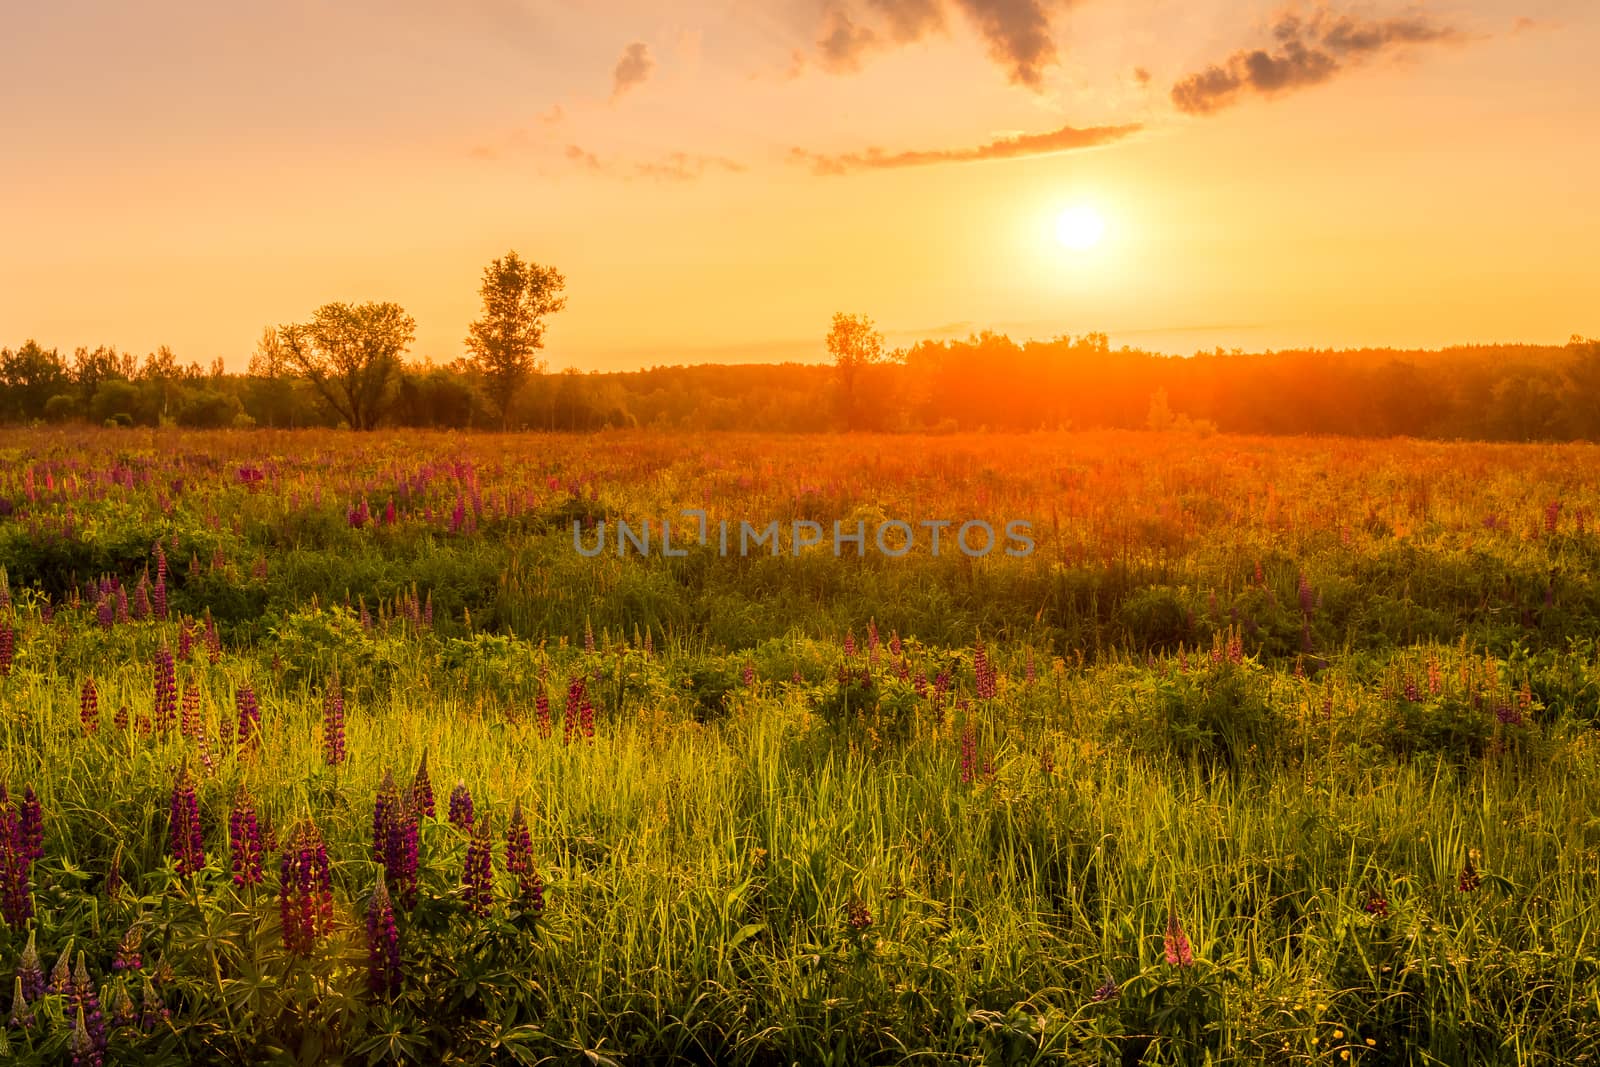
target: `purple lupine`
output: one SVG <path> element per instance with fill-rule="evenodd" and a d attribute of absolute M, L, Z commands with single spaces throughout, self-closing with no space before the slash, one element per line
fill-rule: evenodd
<path fill-rule="evenodd" d="M 848 658 L 854 656 L 857 650 L 853 630 L 848 629 L 843 641 L 843 649 L 844 655 Z"/>
<path fill-rule="evenodd" d="M 380 869 L 376 886 L 369 902 L 366 914 L 366 935 L 368 954 L 368 988 L 377 995 L 392 995 L 399 992 L 401 985 L 399 939 L 394 910 L 384 872 Z"/>
<path fill-rule="evenodd" d="M 153 589 L 153 612 L 157 618 L 166 618 L 168 613 L 167 595 L 168 583 L 168 567 L 166 555 L 159 541 L 153 546 L 156 559 L 156 579 Z"/>
<path fill-rule="evenodd" d="M 263 882 L 263 849 L 257 813 L 251 795 L 241 786 L 230 811 L 229 833 L 232 879 L 238 888 Z"/>
<path fill-rule="evenodd" d="M 129 725 L 129 710 L 127 704 L 120 704 L 113 716 L 113 725 L 120 732 L 126 731 Z"/>
<path fill-rule="evenodd" d="M 490 831 L 490 821 L 486 815 L 477 821 L 472 838 L 465 857 L 462 882 L 463 894 L 468 909 L 477 916 L 486 916 L 491 912 L 493 901 L 492 862 L 492 839 Z"/>
<path fill-rule="evenodd" d="M 104 630 L 109 630 L 113 628 L 115 620 L 114 605 L 109 595 L 101 594 L 98 598 L 96 608 L 97 623 Z"/>
<path fill-rule="evenodd" d="M 103 1063 L 107 1042 L 105 1021 L 94 984 L 88 972 L 84 953 L 80 951 L 71 985 L 71 991 L 68 1001 L 69 1013 L 74 1016 L 74 1064 L 92 1065 L 96 1067 Z"/>
<path fill-rule="evenodd" d="M 331 871 L 325 841 L 316 825 L 308 821 L 299 825 L 283 853 L 280 864 L 280 925 L 285 948 L 292 953 L 308 955 L 319 940 L 331 931 L 333 923 L 333 905 Z"/>
<path fill-rule="evenodd" d="M 400 796 L 398 805 L 389 809 L 386 817 L 384 851 L 382 861 L 388 879 L 394 886 L 401 906 L 409 911 L 415 906 L 418 887 L 419 843 L 418 811 L 412 794 L 406 793 Z"/>
<path fill-rule="evenodd" d="M 457 828 L 470 831 L 474 823 L 474 804 L 472 796 L 464 782 L 458 782 L 452 789 L 449 799 L 448 822 Z"/>
<path fill-rule="evenodd" d="M 435 796 L 428 769 L 428 753 L 426 748 L 421 757 L 411 788 L 411 796 L 419 819 L 423 817 L 432 818 L 436 816 Z"/>
<path fill-rule="evenodd" d="M 969 726 L 964 728 L 961 737 L 961 747 L 960 780 L 963 785 L 971 784 L 975 776 L 976 744 L 976 735 L 972 728 Z"/>
<path fill-rule="evenodd" d="M 1030 647 L 1027 651 L 1024 670 L 1024 676 L 1026 684 L 1030 685 L 1034 684 L 1037 678 L 1037 673 L 1033 649 Z"/>
<path fill-rule="evenodd" d="M 185 763 L 174 786 L 171 798 L 169 845 L 179 876 L 193 875 L 205 867 L 206 861 L 198 801 L 191 776 Z"/>
<path fill-rule="evenodd" d="M 128 598 L 125 587 L 119 581 L 115 588 L 115 603 L 116 621 L 120 624 L 126 624 L 130 622 L 130 614 Z"/>
<path fill-rule="evenodd" d="M 391 771 L 386 769 L 375 798 L 372 825 L 373 857 L 379 862 L 384 861 L 389 824 L 400 802 L 399 790 Z"/>
<path fill-rule="evenodd" d="M 156 652 L 154 662 L 154 716 L 156 728 L 164 733 L 171 729 L 176 720 L 178 694 L 174 661 L 171 653 L 164 645 Z"/>
<path fill-rule="evenodd" d="M 899 657 L 903 655 L 903 644 L 900 636 L 897 630 L 892 630 L 889 644 L 889 649 L 892 656 Z"/>
<path fill-rule="evenodd" d="M 50 973 L 45 989 L 46 994 L 70 996 L 72 988 L 72 960 L 71 956 L 72 940 L 69 938 L 67 945 L 62 951 Z"/>
<path fill-rule="evenodd" d="M 236 694 L 236 703 L 238 712 L 237 747 L 242 751 L 252 749 L 258 740 L 261 715 L 258 701 L 251 686 L 241 686 Z"/>
<path fill-rule="evenodd" d="M 11 929 L 22 930 L 34 914 L 31 880 L 32 858 L 23 836 L 20 815 L 12 806 L 6 786 L 0 782 L 0 917 Z"/>
<path fill-rule="evenodd" d="M 143 987 L 139 1020 L 139 1029 L 146 1033 L 152 1033 L 158 1026 L 170 1022 L 170 1011 L 152 981 L 146 977 Z"/>
<path fill-rule="evenodd" d="M 97 688 L 92 678 L 86 678 L 80 696 L 80 721 L 85 732 L 91 734 L 96 733 L 99 728 L 99 705 Z"/>
<path fill-rule="evenodd" d="M 15 642 L 15 634 L 10 619 L 0 621 L 0 677 L 9 676 L 13 661 Z"/>
<path fill-rule="evenodd" d="M 993 699 L 997 694 L 996 673 L 985 647 L 980 640 L 975 647 L 974 656 L 975 690 L 978 699 Z"/>
<path fill-rule="evenodd" d="M 1169 917 L 1163 937 L 1163 949 L 1166 962 L 1171 966 L 1184 967 L 1192 966 L 1193 962 L 1192 948 L 1189 939 L 1175 913 L 1169 915 Z"/>
<path fill-rule="evenodd" d="M 209 662 L 214 665 L 219 661 L 221 654 L 221 641 L 215 622 L 208 607 L 205 612 L 205 617 L 203 633 L 204 643 L 207 649 Z"/>
<path fill-rule="evenodd" d="M 119 941 L 112 964 L 113 970 L 119 972 L 140 970 L 143 965 L 141 948 L 143 939 L 142 931 L 137 924 L 131 925 Z"/>
<path fill-rule="evenodd" d="M 590 619 L 586 615 L 584 640 L 585 652 L 591 654 L 595 652 L 595 639 Z"/>
<path fill-rule="evenodd" d="M 25 788 L 24 795 L 18 806 L 19 811 L 17 828 L 19 852 L 29 863 L 40 860 L 44 857 L 42 806 L 34 788 L 31 785 Z"/>
<path fill-rule="evenodd" d="M 346 760 L 345 710 L 342 692 L 337 675 L 331 681 L 325 693 L 323 713 L 324 762 L 329 766 L 338 766 Z"/>
<path fill-rule="evenodd" d="M 584 738 L 592 743 L 595 735 L 595 710 L 589 696 L 585 693 L 580 707 L 579 718 L 580 729 Z"/>
<path fill-rule="evenodd" d="M 132 1027 L 137 1023 L 138 1015 L 131 996 L 128 992 L 126 985 L 118 983 L 113 989 L 110 1007 L 113 1021 L 117 1027 Z"/>
<path fill-rule="evenodd" d="M 39 956 L 36 943 L 36 929 L 30 929 L 27 943 L 20 958 L 16 977 L 22 997 L 29 1002 L 34 1002 L 44 995 L 46 986 L 46 978 Z"/>
<path fill-rule="evenodd" d="M 204 740 L 203 728 L 200 718 L 200 693 L 197 685 L 191 680 L 184 687 L 180 704 L 180 732 L 184 737 Z"/>
<path fill-rule="evenodd" d="M 741 683 L 746 687 L 753 687 L 756 682 L 756 672 L 753 663 L 746 659 L 741 672 Z"/>
<path fill-rule="evenodd" d="M 135 593 L 132 604 L 132 618 L 141 621 L 150 617 L 152 609 L 149 597 L 149 583 L 147 574 L 142 574 L 136 586 Z"/>
<path fill-rule="evenodd" d="M 26 1030 L 31 1029 L 35 1021 L 33 1007 L 24 993 L 22 978 L 19 977 L 14 981 L 12 1007 L 6 1023 L 11 1029 Z"/>
<path fill-rule="evenodd" d="M 546 739 L 550 737 L 552 729 L 552 724 L 548 696 L 541 686 L 536 696 L 536 717 L 537 727 L 541 738 Z"/>
<path fill-rule="evenodd" d="M 506 870 L 515 875 L 520 897 L 530 911 L 538 912 L 543 910 L 543 881 L 538 873 L 533 860 L 531 835 L 519 800 L 515 806 L 506 834 Z"/>

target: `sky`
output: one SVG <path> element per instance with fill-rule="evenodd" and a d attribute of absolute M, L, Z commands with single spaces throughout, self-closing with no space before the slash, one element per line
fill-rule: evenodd
<path fill-rule="evenodd" d="M 678 363 L 818 360 L 834 312 L 870 314 L 893 346 L 993 329 L 1020 339 L 1104 331 L 1114 344 L 1182 354 L 1209 348 L 1424 346 L 1600 336 L 1600 64 L 1600 5 L 1588 0 L 1471 0 L 1432 4 L 1195 0 L 448 0 L 289 0 L 270 4 L 54 2 L 0 8 L 0 345 L 113 346 L 243 369 L 265 326 L 305 320 L 324 302 L 397 301 L 418 321 L 414 358 L 446 362 L 462 355 L 484 265 L 509 250 L 564 272 L 569 302 L 545 334 L 550 369 L 617 370 Z M 1091 249 L 1063 245 L 1055 223 L 1067 210 L 1100 218 L 1105 233 Z"/>

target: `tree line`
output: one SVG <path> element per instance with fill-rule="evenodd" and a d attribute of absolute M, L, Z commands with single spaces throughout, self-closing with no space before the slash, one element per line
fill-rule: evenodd
<path fill-rule="evenodd" d="M 304 322 L 267 327 L 244 373 L 227 373 L 221 361 L 182 363 L 166 346 L 141 358 L 104 346 L 65 355 L 32 342 L 0 350 L 0 420 L 201 427 L 425 427 L 474 430 L 590 431 L 610 427 L 808 432 L 838 430 L 966 432 L 1085 428 L 1139 428 L 1274 434 L 1322 434 L 1518 440 L 1600 439 L 1600 341 L 1575 336 L 1564 346 L 1488 345 L 1426 350 L 1299 350 L 1248 354 L 1221 350 L 1179 358 L 1111 344 L 1099 333 L 1020 343 L 992 332 L 889 351 L 869 317 L 836 314 L 822 346 L 832 363 L 670 366 L 632 372 L 547 374 L 541 356 L 547 319 L 565 306 L 563 275 L 510 252 L 485 268 L 481 282 L 482 316 L 470 326 L 462 357 L 443 365 L 406 361 L 416 322 L 395 303 L 327 304 Z"/>

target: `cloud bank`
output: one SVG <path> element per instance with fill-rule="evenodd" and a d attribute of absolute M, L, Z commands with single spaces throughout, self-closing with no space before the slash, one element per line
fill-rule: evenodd
<path fill-rule="evenodd" d="M 1081 128 L 1069 126 L 1045 133 L 1020 135 L 998 139 L 976 147 L 891 152 L 875 147 L 861 153 L 829 155 L 796 148 L 789 153 L 792 161 L 810 166 L 814 173 L 821 175 L 839 175 L 866 170 L 884 169 L 1026 157 L 1094 147 L 1115 142 L 1137 133 L 1142 127 L 1138 124 Z"/>

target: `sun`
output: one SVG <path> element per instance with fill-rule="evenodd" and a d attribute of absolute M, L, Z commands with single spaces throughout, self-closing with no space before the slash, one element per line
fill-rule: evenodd
<path fill-rule="evenodd" d="M 1056 238 L 1061 245 L 1073 251 L 1087 251 L 1099 245 L 1105 235 L 1106 225 L 1104 218 L 1092 206 L 1080 205 L 1066 209 L 1056 218 L 1055 229 Z"/>

